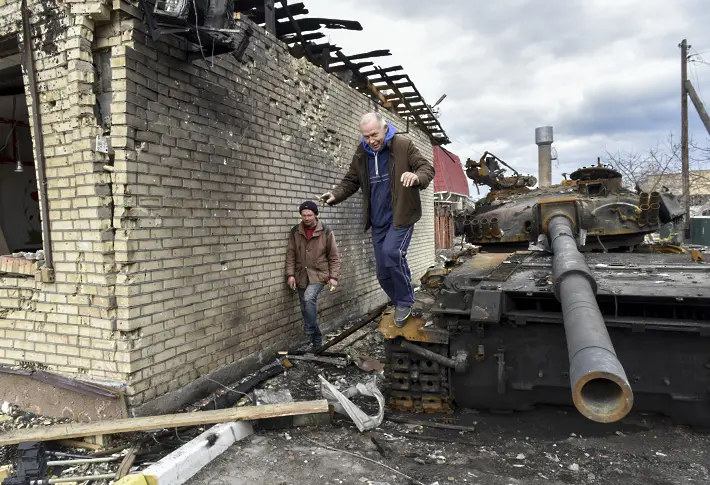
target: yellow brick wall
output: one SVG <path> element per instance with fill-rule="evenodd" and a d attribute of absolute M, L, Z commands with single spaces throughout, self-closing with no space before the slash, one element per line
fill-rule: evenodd
<path fill-rule="evenodd" d="M 32 106 L 25 72 L 26 98 L 31 117 L 36 107 L 41 121 L 46 162 L 48 214 L 42 214 L 49 219 L 56 278 L 54 283 L 39 282 L 32 278 L 0 276 L 0 362 L 43 367 L 66 375 L 125 384 L 129 371 L 128 343 L 116 329 L 115 268 L 112 241 L 106 235 L 112 232 L 112 198 L 110 194 L 111 174 L 102 168 L 109 162 L 106 155 L 94 152 L 94 139 L 102 133 L 94 114 L 95 99 L 92 89 L 94 78 L 93 56 L 95 20 L 109 11 L 99 2 L 74 8 L 78 4 L 28 1 L 32 31 L 33 63 L 36 70 L 39 107 Z M 19 1 L 0 0 L 0 36 L 21 34 L 22 19 Z"/>
<path fill-rule="evenodd" d="M 271 352 L 303 339 L 297 300 L 284 286 L 284 260 L 287 229 L 298 222 L 297 205 L 337 183 L 345 172 L 358 140 L 359 115 L 374 108 L 371 101 L 310 63 L 292 58 L 287 49 L 257 28 L 243 65 L 227 55 L 208 61 L 185 62 L 185 46 L 170 38 L 152 44 L 136 5 L 117 0 L 112 4 L 95 2 L 30 3 L 36 34 L 35 46 L 48 177 L 48 202 L 57 282 L 44 284 L 30 279 L 0 277 L 0 363 L 30 362 L 67 375 L 125 384 L 131 404 L 135 406 L 179 388 L 217 369 L 271 358 Z M 344 264 L 341 290 L 321 298 L 321 323 L 327 326 L 356 318 L 386 300 L 376 280 L 370 238 L 360 227 L 360 195 L 325 211 L 322 217 L 335 231 Z M 434 258 L 432 187 L 422 193 L 424 216 L 416 227 L 409 257 L 415 283 Z M 0 0 L 0 35 L 16 32 L 19 2 Z M 410 125 L 408 135 L 431 162 L 433 152 L 424 133 Z M 94 151 L 95 137 L 110 136 L 112 157 Z M 400 132 L 407 128 L 403 121 L 387 114 Z M 96 117 L 97 106 L 105 120 Z"/>

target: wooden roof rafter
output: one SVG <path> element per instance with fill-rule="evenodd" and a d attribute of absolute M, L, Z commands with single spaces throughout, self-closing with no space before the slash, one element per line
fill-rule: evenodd
<path fill-rule="evenodd" d="M 297 57 L 306 56 L 308 60 L 343 80 L 387 109 L 409 121 L 413 121 L 430 136 L 432 144 L 437 145 L 445 144 L 450 142 L 435 114 L 425 101 L 409 76 L 403 72 L 402 66 L 381 67 L 374 64 L 373 59 L 392 55 L 389 49 L 381 49 L 349 55 L 342 52 L 341 48 L 328 42 L 317 44 L 313 42 L 326 36 L 320 29 L 334 29 L 363 30 L 359 22 L 347 20 L 305 17 L 308 11 L 304 2 L 290 3 L 286 0 L 236 0 L 236 9 L 243 12 L 258 23 L 265 23 L 276 37 L 290 45 L 291 54 Z M 280 4 L 280 8 L 276 8 L 276 4 Z"/>

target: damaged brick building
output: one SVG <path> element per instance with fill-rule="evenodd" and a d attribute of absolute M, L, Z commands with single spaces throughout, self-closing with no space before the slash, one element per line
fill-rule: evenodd
<path fill-rule="evenodd" d="M 347 76 L 334 76 L 306 56 L 297 58 L 292 47 L 245 16 L 235 15 L 234 40 L 242 40 L 237 54 L 206 56 L 202 37 L 197 57 L 192 42 L 176 36 L 156 34 L 139 2 L 86 0 L 0 0 L 0 118 L 10 122 L 0 126 L 0 147 L 7 137 L 0 165 L 2 254 L 25 252 L 26 258 L 0 258 L 0 398 L 46 413 L 70 413 L 87 420 L 125 413 L 125 407 L 73 408 L 62 401 L 62 392 L 95 389 L 90 382 L 121 392 L 137 415 L 173 409 L 218 386 L 250 371 L 302 336 L 297 299 L 284 284 L 285 243 L 287 230 L 298 221 L 297 203 L 314 198 L 340 180 L 359 138 L 358 116 L 377 107 L 378 97 L 353 88 Z M 322 297 L 321 316 L 328 326 L 361 316 L 386 300 L 376 281 L 369 239 L 359 224 L 359 194 L 336 208 L 324 209 L 322 215 L 337 235 L 344 267 L 340 290 Z M 434 196 L 431 188 L 423 193 L 425 213 L 415 232 L 409 258 L 415 279 L 434 261 Z M 427 123 L 409 123 L 394 109 L 384 110 L 386 117 L 415 141 L 423 154 L 431 160 L 433 139 Z M 36 372 L 78 379 L 79 385 L 58 384 L 61 392 L 46 394 L 37 402 L 28 383 Z M 354 64 L 350 77 L 363 77 Z"/>

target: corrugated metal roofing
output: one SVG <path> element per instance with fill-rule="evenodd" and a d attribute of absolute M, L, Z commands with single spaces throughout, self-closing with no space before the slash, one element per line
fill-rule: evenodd
<path fill-rule="evenodd" d="M 460 159 L 457 155 L 447 151 L 438 146 L 434 146 L 434 166 L 435 170 L 434 189 L 435 192 L 452 192 L 468 196 L 469 192 L 468 180 L 463 169 Z"/>

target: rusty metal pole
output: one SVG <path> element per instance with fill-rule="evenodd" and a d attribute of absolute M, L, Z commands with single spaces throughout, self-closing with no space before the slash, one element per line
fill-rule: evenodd
<path fill-rule="evenodd" d="M 23 56 L 23 66 L 27 75 L 28 85 L 31 101 L 31 120 L 33 131 L 34 159 L 37 169 L 38 185 L 40 196 L 40 212 L 44 254 L 45 254 L 45 266 L 49 272 L 50 279 L 54 281 L 53 255 L 51 233 L 49 221 L 48 192 L 48 187 L 41 116 L 36 73 L 33 56 L 30 17 L 30 13 L 27 1 L 23 0 L 21 5 L 23 30 L 22 40 L 24 49 Z"/>
<path fill-rule="evenodd" d="M 690 188 L 689 165 L 688 130 L 688 98 L 686 85 L 687 77 L 687 67 L 688 47 L 687 40 L 683 39 L 680 45 L 681 51 L 681 150 L 682 172 L 682 188 L 683 192 L 685 213 L 684 238 L 688 238 L 690 230 Z"/>

